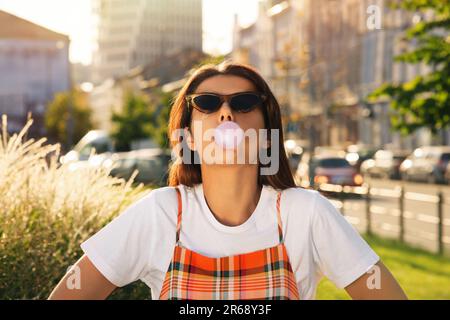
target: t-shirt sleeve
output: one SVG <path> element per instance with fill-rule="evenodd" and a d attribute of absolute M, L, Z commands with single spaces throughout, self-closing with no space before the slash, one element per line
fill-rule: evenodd
<path fill-rule="evenodd" d="M 313 257 L 319 274 L 325 276 L 335 284 L 339 288 L 344 288 L 356 280 L 370 269 L 375 264 L 379 261 L 379 257 L 355 229 L 329 200 L 321 194 L 317 192 L 311 224 L 312 226 Z"/>
<path fill-rule="evenodd" d="M 150 259 L 151 244 L 155 242 L 153 238 L 157 235 L 152 230 L 156 219 L 153 190 L 149 194 L 133 203 L 124 210 L 120 215 L 115 218 L 95 234 L 81 244 L 81 248 L 90 260 L 95 266 L 110 282 L 119 287 L 124 286 L 141 278 L 147 273 Z"/>

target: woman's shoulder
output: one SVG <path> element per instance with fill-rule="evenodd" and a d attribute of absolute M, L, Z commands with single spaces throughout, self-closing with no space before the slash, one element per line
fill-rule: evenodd
<path fill-rule="evenodd" d="M 336 210 L 332 202 L 318 191 L 313 189 L 308 189 L 300 187 L 294 187 L 283 190 L 281 201 L 284 202 L 284 208 L 286 208 L 290 214 L 298 215 L 300 212 L 303 217 L 308 216 L 309 218 L 313 218 L 318 215 L 322 215 L 328 212 Z"/>
<path fill-rule="evenodd" d="M 166 186 L 153 189 L 150 192 L 147 196 L 148 200 L 155 203 L 156 205 L 161 206 L 166 208 L 171 207 L 176 207 L 178 203 L 177 194 L 176 190 L 179 189 L 181 197 L 184 201 L 188 196 L 188 195 L 194 191 L 195 187 L 189 187 L 185 185 L 180 184 L 176 186 Z"/>
<path fill-rule="evenodd" d="M 183 189 L 182 187 L 178 186 L 177 187 L 173 186 L 163 186 L 165 187 L 160 187 L 152 189 L 145 197 L 147 201 L 152 202 L 156 204 L 167 206 L 169 206 L 173 204 L 176 204 L 177 199 L 176 196 L 176 188 L 178 187 L 181 192 Z"/>
<path fill-rule="evenodd" d="M 302 205 L 314 205 L 317 198 L 320 193 L 316 190 L 311 189 L 307 189 L 300 187 L 292 187 L 282 191 L 282 199 L 289 204 L 297 205 L 301 204 Z"/>
<path fill-rule="evenodd" d="M 152 189 L 128 206 L 119 216 L 129 216 L 129 219 L 132 219 L 146 225 L 150 224 L 156 226 L 160 226 L 160 223 L 164 223 L 167 221 L 176 221 L 177 205 L 176 187 L 170 186 L 161 187 Z"/>

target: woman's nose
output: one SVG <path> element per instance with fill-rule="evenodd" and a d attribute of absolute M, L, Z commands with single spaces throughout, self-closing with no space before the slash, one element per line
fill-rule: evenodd
<path fill-rule="evenodd" d="M 219 115 L 219 122 L 229 121 L 233 121 L 234 119 L 231 108 L 230 107 L 227 102 L 224 102 L 219 110 L 218 117 Z"/>

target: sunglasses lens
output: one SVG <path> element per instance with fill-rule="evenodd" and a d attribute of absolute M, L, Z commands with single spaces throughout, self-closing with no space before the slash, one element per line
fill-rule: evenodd
<path fill-rule="evenodd" d="M 253 108 L 262 103 L 262 100 L 260 96 L 255 94 L 248 93 L 244 94 L 240 94 L 233 97 L 230 102 L 231 107 L 235 110 L 241 112 L 247 112 L 252 110 Z"/>
<path fill-rule="evenodd" d="M 219 106 L 220 108 L 221 101 L 219 97 L 218 96 L 210 95 L 200 95 L 193 98 L 193 100 L 194 104 L 205 112 L 213 112 L 218 109 Z"/>

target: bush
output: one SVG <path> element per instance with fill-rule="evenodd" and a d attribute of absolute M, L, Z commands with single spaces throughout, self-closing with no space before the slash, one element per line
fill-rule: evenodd
<path fill-rule="evenodd" d="M 66 164 L 59 164 L 60 144 L 44 145 L 46 137 L 36 141 L 24 138 L 33 120 L 29 120 L 20 133 L 8 137 L 7 128 L 7 118 L 3 115 L 0 139 L 0 299 L 46 299 L 54 287 L 66 272 L 69 266 L 76 262 L 82 254 L 80 244 L 97 231 L 128 206 L 147 193 L 142 184 L 136 187 L 132 185 L 136 172 L 129 181 L 109 176 L 109 169 L 101 167 L 90 167 L 74 170 L 70 163 Z M 150 296 L 146 287 L 135 285 L 119 290 L 113 294 L 110 298 L 133 298 Z"/>

